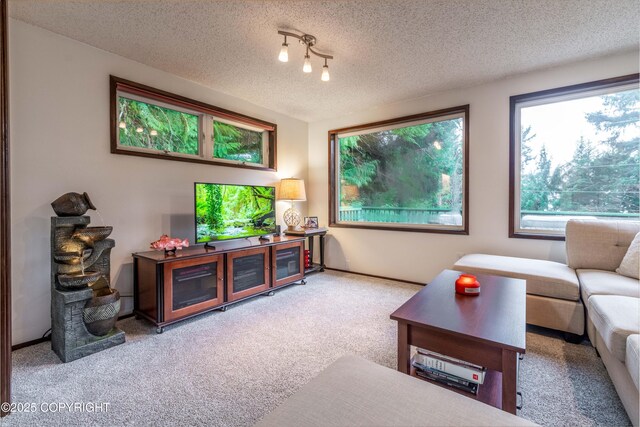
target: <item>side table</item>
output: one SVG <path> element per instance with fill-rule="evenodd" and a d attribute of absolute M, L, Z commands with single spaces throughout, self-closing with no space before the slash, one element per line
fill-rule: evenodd
<path fill-rule="evenodd" d="M 324 240 L 328 230 L 327 228 L 304 228 L 304 229 L 292 231 L 287 230 L 283 232 L 286 235 L 303 236 L 307 237 L 307 245 L 311 262 L 311 266 L 309 268 L 305 268 L 305 275 L 311 273 L 324 271 L 325 266 L 324 259 Z M 313 262 L 314 256 L 314 237 L 319 236 L 319 264 Z"/>

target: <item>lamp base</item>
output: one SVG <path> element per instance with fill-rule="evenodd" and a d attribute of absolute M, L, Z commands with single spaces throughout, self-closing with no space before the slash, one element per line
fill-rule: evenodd
<path fill-rule="evenodd" d="M 301 215 L 298 211 L 291 207 L 284 212 L 283 217 L 284 221 L 288 228 L 288 231 L 299 231 L 300 229 L 299 225 L 301 221 Z"/>

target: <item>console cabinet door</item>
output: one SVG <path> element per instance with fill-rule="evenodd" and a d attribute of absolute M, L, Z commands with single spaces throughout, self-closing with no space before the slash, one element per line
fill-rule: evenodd
<path fill-rule="evenodd" d="M 270 271 L 269 246 L 250 249 L 233 252 L 227 254 L 227 291 L 228 303 L 257 293 L 268 290 L 270 286 Z"/>
<path fill-rule="evenodd" d="M 208 257 L 164 263 L 164 321 L 170 321 L 202 311 L 222 304 L 224 299 L 224 272 L 223 255 L 217 255 Z"/>
<path fill-rule="evenodd" d="M 272 248 L 272 286 L 275 287 L 287 284 L 304 279 L 304 241 L 271 246 Z"/>

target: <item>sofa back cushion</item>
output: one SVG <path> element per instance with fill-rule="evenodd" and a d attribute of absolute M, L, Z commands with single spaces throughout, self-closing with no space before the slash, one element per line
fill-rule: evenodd
<path fill-rule="evenodd" d="M 611 271 L 615 271 L 619 266 L 626 253 L 628 248 L 636 234 L 640 231 L 640 222 L 628 221 L 582 220 L 568 220 L 566 228 L 566 250 L 568 266 L 574 269 L 597 269 Z"/>

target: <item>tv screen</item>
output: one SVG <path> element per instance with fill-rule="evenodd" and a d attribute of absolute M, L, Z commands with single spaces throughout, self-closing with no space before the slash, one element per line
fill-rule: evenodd
<path fill-rule="evenodd" d="M 233 185 L 208 183 L 195 183 L 195 205 L 196 243 L 202 243 L 272 234 L 276 233 L 275 200 L 275 187 L 265 186 Z"/>

